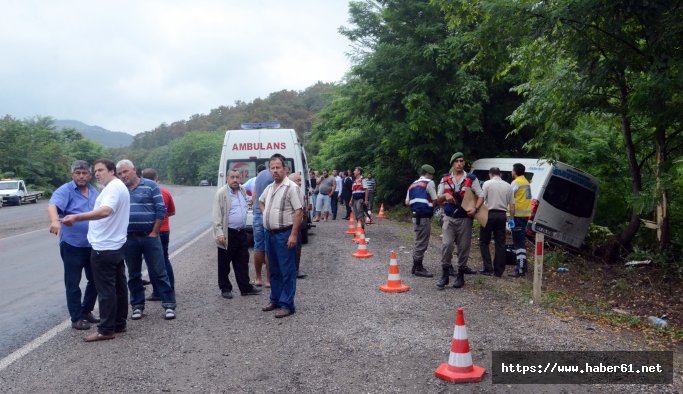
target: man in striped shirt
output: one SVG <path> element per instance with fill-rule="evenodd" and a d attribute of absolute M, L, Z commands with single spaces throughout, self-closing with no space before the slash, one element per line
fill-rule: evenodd
<path fill-rule="evenodd" d="M 159 235 L 160 229 L 166 214 L 166 209 L 162 195 L 158 185 L 154 181 L 138 177 L 133 164 L 130 160 L 120 160 L 116 166 L 118 176 L 128 188 L 130 195 L 130 217 L 126 243 L 125 260 L 128 270 L 128 286 L 130 293 L 130 303 L 133 311 L 131 316 L 131 320 L 137 320 L 142 318 L 145 305 L 145 290 L 142 283 L 142 276 L 141 272 L 143 255 L 147 265 L 150 279 L 161 299 L 165 319 L 170 320 L 175 318 L 176 299 L 165 266 L 162 244 Z"/>
<path fill-rule="evenodd" d="M 299 187 L 286 176 L 284 155 L 276 154 L 270 158 L 269 166 L 274 182 L 265 188 L 259 199 L 260 208 L 263 214 L 263 222 L 265 230 L 265 247 L 270 266 L 270 276 L 271 288 L 270 303 L 261 310 L 265 311 L 279 310 L 275 313 L 275 318 L 282 318 L 295 313 L 294 297 L 296 290 L 296 257 L 299 231 L 303 216 L 303 204 L 299 192 Z"/>

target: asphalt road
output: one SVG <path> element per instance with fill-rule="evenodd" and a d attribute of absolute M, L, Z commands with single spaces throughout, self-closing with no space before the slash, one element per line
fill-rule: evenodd
<path fill-rule="evenodd" d="M 368 228 L 369 250 L 375 257 L 360 260 L 351 256 L 357 247 L 350 242 L 345 221 L 320 222 L 312 232 L 310 242 L 303 247 L 301 268 L 309 277 L 298 281 L 296 296 L 297 313 L 284 319 L 275 319 L 272 312 L 260 311 L 268 302 L 268 294 L 222 299 L 216 283 L 216 247 L 210 234 L 201 235 L 179 249 L 173 261 L 176 280 L 177 319 L 166 321 L 159 303 L 148 303 L 144 319 L 128 322 L 127 331 L 109 342 L 85 343 L 82 338 L 89 333 L 63 327 L 31 351 L 16 352 L 0 361 L 0 393 L 142 392 L 253 393 L 269 392 L 344 393 L 545 392 L 674 393 L 683 391 L 680 363 L 674 374 L 674 385 L 494 385 L 491 378 L 492 350 L 533 350 L 538 351 L 653 350 L 644 339 L 592 321 L 560 318 L 528 303 L 528 295 L 513 291 L 524 279 L 498 278 L 467 275 L 465 288 L 436 290 L 435 280 L 410 276 L 413 231 L 410 224 L 381 220 Z M 455 385 L 434 377 L 435 368 L 448 361 L 457 307 L 463 307 L 473 363 L 489 370 L 481 383 Z M 412 287 L 407 293 L 393 294 L 380 292 L 377 287 L 387 282 L 390 250 L 397 250 L 402 282 Z M 433 237 L 424 263 L 432 272 L 438 268 L 440 239 L 437 232 Z M 481 269 L 478 250 L 473 248 L 469 263 L 474 269 Z"/>
<path fill-rule="evenodd" d="M 43 200 L 38 203 L 19 206 L 5 206 L 0 209 L 0 287 L 2 294 L 0 301 L 0 359 L 68 318 L 64 291 L 63 274 L 63 267 L 59 252 L 57 237 L 48 232 L 47 200 Z M 177 214 L 171 218 L 171 236 L 169 248 L 170 254 L 209 227 L 211 203 L 216 187 L 187 187 L 169 186 L 177 209 Z M 85 288 L 85 276 L 80 287 Z"/>

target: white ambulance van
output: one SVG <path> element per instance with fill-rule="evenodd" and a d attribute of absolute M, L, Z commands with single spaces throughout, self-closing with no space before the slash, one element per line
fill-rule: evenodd
<path fill-rule="evenodd" d="M 488 172 L 491 167 L 498 167 L 501 171 L 502 178 L 508 182 L 512 181 L 511 173 L 513 164 L 518 163 L 524 164 L 526 168 L 525 177 L 529 180 L 532 197 L 532 217 L 529 223 L 529 229 L 544 234 L 552 240 L 577 249 L 581 247 L 595 214 L 597 204 L 598 182 L 596 178 L 587 173 L 562 162 L 551 163 L 538 159 L 492 158 L 476 160 L 472 165 L 472 171 L 482 183 L 489 179 Z"/>
<path fill-rule="evenodd" d="M 242 129 L 226 131 L 218 171 L 217 188 L 225 185 L 225 178 L 228 170 L 233 168 L 239 170 L 243 184 L 257 175 L 257 167 L 262 163 L 268 168 L 270 157 L 276 153 L 282 154 L 286 159 L 286 163 L 292 173 L 297 172 L 301 173 L 305 196 L 305 201 L 309 202 L 309 169 L 304 147 L 299 141 L 295 129 L 280 129 L 280 123 L 266 122 L 268 123 L 245 123 L 241 124 Z M 311 210 L 307 203 L 302 225 L 300 230 L 303 244 L 308 242 L 308 231 L 311 226 Z M 247 225 L 248 231 L 252 231 L 253 212 L 250 205 L 247 217 Z"/>

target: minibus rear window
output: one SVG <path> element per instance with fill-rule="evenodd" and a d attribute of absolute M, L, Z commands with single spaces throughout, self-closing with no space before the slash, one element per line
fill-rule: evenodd
<path fill-rule="evenodd" d="M 482 183 L 489 179 L 489 170 L 473 170 L 474 173 L 478 180 Z M 501 171 L 501 179 L 509 183 L 513 181 L 511 171 Z M 525 177 L 530 183 L 534 174 L 530 172 L 525 172 Z"/>
<path fill-rule="evenodd" d="M 590 218 L 593 211 L 596 194 L 592 191 L 584 187 L 563 178 L 555 176 L 551 176 L 543 194 L 543 200 L 557 209 L 561 210 L 575 216 L 583 218 Z"/>

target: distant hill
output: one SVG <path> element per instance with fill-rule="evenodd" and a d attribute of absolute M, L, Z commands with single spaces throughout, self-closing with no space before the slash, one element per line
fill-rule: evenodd
<path fill-rule="evenodd" d="M 86 138 L 91 140 L 107 148 L 127 147 L 133 142 L 133 136 L 123 132 L 115 131 L 111 131 L 98 126 L 91 126 L 75 120 L 55 120 L 54 125 L 57 129 L 70 128 L 76 129 L 78 131 Z"/>

